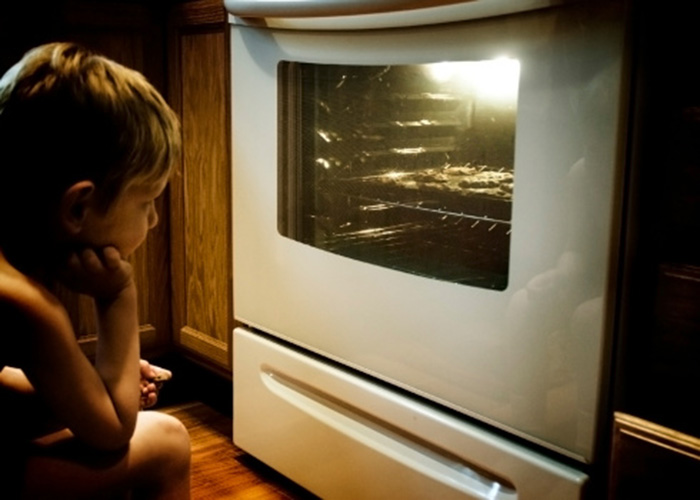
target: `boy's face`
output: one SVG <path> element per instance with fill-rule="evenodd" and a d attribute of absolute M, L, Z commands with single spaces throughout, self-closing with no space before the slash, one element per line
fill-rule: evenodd
<path fill-rule="evenodd" d="M 154 201 L 164 191 L 168 180 L 167 176 L 154 184 L 141 185 L 137 184 L 128 186 L 119 196 L 104 214 L 96 210 L 91 210 L 86 218 L 80 238 L 81 243 L 94 247 L 115 246 L 124 258 L 132 254 L 144 241 L 149 230 L 158 223 L 158 215 L 156 211 Z"/>

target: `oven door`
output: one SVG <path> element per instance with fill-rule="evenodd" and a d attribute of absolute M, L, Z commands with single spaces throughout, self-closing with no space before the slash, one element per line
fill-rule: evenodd
<path fill-rule="evenodd" d="M 232 101 L 233 119 L 235 314 L 240 321 L 440 404 L 584 462 L 592 461 L 612 322 L 625 113 L 624 12 L 620 2 L 587 2 L 498 16 L 443 24 L 385 29 L 274 29 L 259 21 L 232 16 Z M 448 89 L 446 81 L 467 74 L 468 91 Z"/>

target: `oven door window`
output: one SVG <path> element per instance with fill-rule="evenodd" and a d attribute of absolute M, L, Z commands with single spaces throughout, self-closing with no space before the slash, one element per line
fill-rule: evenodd
<path fill-rule="evenodd" d="M 508 282 L 512 203 L 514 187 L 514 155 L 519 63 L 514 60 L 494 60 L 415 65 L 365 66 L 314 64 L 282 61 L 278 66 L 279 88 L 279 115 L 278 230 L 283 236 L 342 256 L 412 274 L 486 289 L 505 290 Z"/>

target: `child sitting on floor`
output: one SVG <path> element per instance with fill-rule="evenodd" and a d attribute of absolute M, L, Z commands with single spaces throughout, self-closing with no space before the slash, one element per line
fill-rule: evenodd
<path fill-rule="evenodd" d="M 189 498 L 190 445 L 187 431 L 177 419 L 155 411 L 141 412 L 139 408 L 153 404 L 155 396 L 153 381 L 159 371 L 140 359 L 136 291 L 131 265 L 125 260 L 143 241 L 158 219 L 153 202 L 163 191 L 181 146 L 177 117 L 142 75 L 71 43 L 54 43 L 32 49 L 0 79 L 0 448 L 5 464 L 0 469 L 1 493 L 18 498 Z M 95 298 L 98 336 L 94 364 L 83 355 L 64 307 L 50 291 L 55 282 Z"/>

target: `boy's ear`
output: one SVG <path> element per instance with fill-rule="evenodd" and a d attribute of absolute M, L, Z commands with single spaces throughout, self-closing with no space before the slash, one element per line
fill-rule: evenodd
<path fill-rule="evenodd" d="M 60 222 L 62 226 L 69 234 L 74 235 L 78 234 L 82 228 L 86 215 L 88 209 L 91 204 L 95 191 L 95 186 L 92 181 L 84 180 L 71 185 L 64 193 L 61 199 L 59 210 Z"/>

